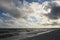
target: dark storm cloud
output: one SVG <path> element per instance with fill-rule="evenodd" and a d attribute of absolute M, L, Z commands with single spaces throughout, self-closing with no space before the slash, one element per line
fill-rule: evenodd
<path fill-rule="evenodd" d="M 51 8 L 51 12 L 49 14 L 45 14 L 51 19 L 56 19 L 60 18 L 60 6 L 55 6 Z"/>

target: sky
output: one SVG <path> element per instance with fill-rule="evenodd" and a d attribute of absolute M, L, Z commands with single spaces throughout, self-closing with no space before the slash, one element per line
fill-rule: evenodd
<path fill-rule="evenodd" d="M 58 28 L 60 24 L 60 20 L 59 22 L 60 18 L 60 13 L 59 15 L 60 11 L 59 13 L 60 7 L 60 0 L 0 0 L 0 28 Z M 58 11 L 57 12 L 57 10 L 58 10 Z M 57 14 L 56 15 L 56 13 L 57 13 Z"/>
<path fill-rule="evenodd" d="M 45 1 L 52 1 L 50 0 L 24 0 L 30 3 L 33 2 L 37 2 L 41 3 Z M 23 3 L 23 0 L 19 0 L 22 1 Z"/>

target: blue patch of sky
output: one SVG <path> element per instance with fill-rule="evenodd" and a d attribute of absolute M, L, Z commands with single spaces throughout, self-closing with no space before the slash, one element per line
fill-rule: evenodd
<path fill-rule="evenodd" d="M 35 18 L 37 17 L 31 16 L 31 18 L 33 22 L 37 22 L 38 20 Z"/>
<path fill-rule="evenodd" d="M 29 3 L 33 2 L 37 2 L 42 3 L 45 1 L 53 1 L 51 0 L 19 0 L 23 3 L 25 1 L 29 2 Z"/>
<path fill-rule="evenodd" d="M 39 21 L 35 18 L 37 17 L 31 16 L 29 20 L 26 21 L 31 22 L 35 23 Z"/>
<path fill-rule="evenodd" d="M 3 13 L 7 13 L 2 10 L 0 10 L 0 19 L 1 19 L 5 22 L 7 20 L 13 19 L 12 18 L 5 15 L 3 15 Z"/>

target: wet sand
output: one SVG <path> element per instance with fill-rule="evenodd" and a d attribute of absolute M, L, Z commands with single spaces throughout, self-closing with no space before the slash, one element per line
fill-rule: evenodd
<path fill-rule="evenodd" d="M 59 37 L 60 37 L 60 29 L 30 29 L 30 28 L 29 29 L 18 29 L 18 30 L 17 29 L 14 29 L 14 30 L 13 29 L 10 29 L 8 30 L 8 29 L 5 29 L 2 32 L 2 29 L 0 30 L 0 40 L 57 40 L 58 37 L 58 40 L 59 40 Z M 50 31 L 50 30 L 54 30 L 54 31 Z M 36 35 L 39 34 L 39 35 Z M 4 31 L 5 30 L 5 32 Z M 4 33 L 6 33 L 4 34 Z M 48 32 L 47 32 L 48 31 Z M 32 36 L 33 35 L 33 36 Z"/>

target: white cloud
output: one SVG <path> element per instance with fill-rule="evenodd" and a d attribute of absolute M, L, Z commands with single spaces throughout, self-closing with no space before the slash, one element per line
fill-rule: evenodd
<path fill-rule="evenodd" d="M 3 11 L 7 12 L 12 16 L 16 18 L 18 18 L 24 15 L 21 15 L 24 13 L 19 11 L 22 9 L 19 10 L 18 7 L 17 8 L 15 4 L 18 4 L 16 3 L 20 1 L 18 0 L 0 0 L 0 9 L 5 10 Z M 17 15 L 18 15 L 18 16 L 17 17 Z"/>
<path fill-rule="evenodd" d="M 3 23 L 2 19 L 0 19 L 0 26 L 1 24 L 2 23 Z"/>
<path fill-rule="evenodd" d="M 43 24 L 47 24 L 47 23 L 51 24 L 51 23 L 56 21 L 60 22 L 58 18 L 58 20 L 52 20 L 45 16 L 44 14 L 46 14 L 50 13 L 51 9 L 52 6 L 60 6 L 60 2 L 59 4 L 60 1 L 47 2 L 47 1 L 41 4 L 37 3 L 39 2 L 34 2 L 30 3 L 26 2 L 23 4 L 22 5 L 20 1 L 19 3 L 19 0 L 18 1 L 16 0 L 0 0 L 0 9 L 2 9 L 8 13 L 4 14 L 3 15 L 13 18 L 10 20 L 6 20 L 6 22 L 5 24 L 2 20 L 1 24 L 0 22 L 1 26 L 0 28 L 46 28 L 45 25 L 41 25 Z M 19 6 L 16 6 L 16 2 L 18 5 Z M 36 19 L 31 18 L 34 17 Z M 33 21 L 36 20 L 36 22 Z M 21 5 L 19 5 L 20 3 Z M 50 27 L 49 25 L 48 27 Z M 57 4 L 58 5 L 56 5 L 56 4 Z M 48 22 L 48 20 L 49 20 L 49 21 Z M 3 24 L 2 25 L 2 23 L 3 23 Z"/>

